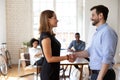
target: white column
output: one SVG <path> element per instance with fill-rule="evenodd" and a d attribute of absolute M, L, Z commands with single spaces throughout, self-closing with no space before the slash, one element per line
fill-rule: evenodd
<path fill-rule="evenodd" d="M 5 0 L 0 0 L 0 44 L 4 42 L 6 42 L 6 13 Z"/>

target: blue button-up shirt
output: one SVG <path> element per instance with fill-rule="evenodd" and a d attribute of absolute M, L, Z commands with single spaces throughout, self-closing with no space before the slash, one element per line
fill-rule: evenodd
<path fill-rule="evenodd" d="M 90 46 L 87 50 L 90 58 L 90 68 L 93 70 L 100 70 L 102 66 L 103 63 L 108 64 L 110 64 L 110 67 L 108 68 L 111 68 L 114 62 L 114 58 L 116 50 L 118 39 L 118 37 L 115 31 L 110 27 L 109 27 L 107 23 L 106 23 L 102 25 L 97 28 L 95 34 L 94 33 L 92 42 Z"/>
<path fill-rule="evenodd" d="M 77 40 L 73 40 L 70 44 L 68 48 L 68 49 L 72 49 L 70 48 L 74 47 L 75 51 L 81 51 L 85 49 L 85 42 L 81 40 L 80 41 L 80 42 L 75 41 Z"/>

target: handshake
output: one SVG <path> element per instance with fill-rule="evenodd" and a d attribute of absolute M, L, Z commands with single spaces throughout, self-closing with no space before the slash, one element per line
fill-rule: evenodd
<path fill-rule="evenodd" d="M 67 60 L 70 62 L 74 62 L 75 61 L 77 57 L 76 54 L 71 54 L 67 55 Z"/>
<path fill-rule="evenodd" d="M 86 58 L 90 56 L 88 55 L 87 51 L 76 51 L 74 52 L 70 53 L 72 54 L 67 55 L 67 60 L 70 62 L 74 62 L 75 61 L 77 57 L 82 58 Z"/>

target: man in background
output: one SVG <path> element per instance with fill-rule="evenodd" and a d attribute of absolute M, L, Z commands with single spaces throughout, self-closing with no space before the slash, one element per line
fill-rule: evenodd
<path fill-rule="evenodd" d="M 84 41 L 80 40 L 80 34 L 79 33 L 75 33 L 75 40 L 72 40 L 72 41 L 69 46 L 67 50 L 70 52 L 81 51 L 83 51 L 85 49 L 85 45 L 86 46 Z M 75 67 L 75 68 L 79 69 L 78 65 L 74 65 Z"/>

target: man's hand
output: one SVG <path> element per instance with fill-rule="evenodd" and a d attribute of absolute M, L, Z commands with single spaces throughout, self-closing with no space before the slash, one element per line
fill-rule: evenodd
<path fill-rule="evenodd" d="M 73 62 L 77 59 L 76 58 L 74 54 L 69 54 L 69 62 Z"/>

